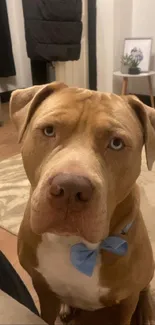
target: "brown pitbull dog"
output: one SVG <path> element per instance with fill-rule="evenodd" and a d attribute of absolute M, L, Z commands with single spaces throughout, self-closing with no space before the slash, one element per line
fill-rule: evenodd
<path fill-rule="evenodd" d="M 19 233 L 18 250 L 20 262 L 30 275 L 39 297 L 42 318 L 49 324 L 53 325 L 60 311 L 62 318 L 72 316 L 74 324 L 87 325 L 107 325 L 152 324 L 153 320 L 151 304 L 148 287 L 154 272 L 154 265 L 152 251 L 145 225 L 139 207 L 139 193 L 136 181 L 140 173 L 142 148 L 145 144 L 147 164 L 150 170 L 155 159 L 155 112 L 150 108 L 146 107 L 134 96 L 120 96 L 76 88 L 70 88 L 60 83 L 53 83 L 46 85 L 33 87 L 13 92 L 10 104 L 11 116 L 19 132 L 19 139 L 22 143 L 22 152 L 23 162 L 31 187 L 30 196 Z"/>

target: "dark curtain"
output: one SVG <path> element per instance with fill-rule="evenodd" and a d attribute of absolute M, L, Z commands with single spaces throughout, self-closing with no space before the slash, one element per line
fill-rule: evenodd
<path fill-rule="evenodd" d="M 13 57 L 11 40 L 9 27 L 8 16 L 7 12 L 6 1 L 4 0 L 0 0 L 0 77 L 6 77 L 13 76 L 16 74 L 15 70 L 15 66 Z"/>

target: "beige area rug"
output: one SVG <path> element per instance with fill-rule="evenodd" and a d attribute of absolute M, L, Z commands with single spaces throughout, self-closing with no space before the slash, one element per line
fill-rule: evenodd
<path fill-rule="evenodd" d="M 24 213 L 25 205 L 28 199 L 29 193 L 29 183 L 26 176 L 22 163 L 21 155 L 17 155 L 6 160 L 0 161 L 0 226 L 14 234 L 18 234 L 19 227 Z"/>
<path fill-rule="evenodd" d="M 22 219 L 26 203 L 28 199 L 30 186 L 25 174 L 24 168 L 23 168 L 21 156 L 17 154 L 17 156 L 11 158 L 0 162 L 0 226 L 13 233 L 13 234 L 17 234 L 19 229 L 20 224 Z M 151 240 L 155 258 L 155 165 L 152 171 L 150 173 L 147 169 L 145 159 L 145 155 L 143 154 L 142 172 L 139 178 L 138 182 L 140 186 L 141 194 L 141 208 L 143 215 L 149 234 Z M 155 290 L 155 277 L 153 283 L 153 287 Z"/>

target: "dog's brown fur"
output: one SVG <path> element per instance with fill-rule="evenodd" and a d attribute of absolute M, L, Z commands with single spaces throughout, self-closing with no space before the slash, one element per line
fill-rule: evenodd
<path fill-rule="evenodd" d="M 63 235 L 79 236 L 91 244 L 98 243 L 110 234 L 118 234 L 132 219 L 134 221 L 129 233 L 123 236 L 128 240 L 129 248 L 127 255 L 121 258 L 105 251 L 101 251 L 101 265 L 99 275 L 99 283 L 101 287 L 109 287 L 111 292 L 100 297 L 100 303 L 107 307 L 92 312 L 80 309 L 74 316 L 74 323 L 82 325 L 118 324 L 123 325 L 131 324 L 144 325 L 147 320 L 151 324 L 153 318 L 151 312 L 152 308 L 148 295 L 148 286 L 153 276 L 154 266 L 152 252 L 146 229 L 139 208 L 139 192 L 135 183 L 140 171 L 142 146 L 145 141 L 147 163 L 150 170 L 155 159 L 155 113 L 151 109 L 144 106 L 136 97 L 130 96 L 122 97 L 111 94 L 107 94 L 74 88 L 68 88 L 64 84 L 53 83 L 45 86 L 38 86 L 23 90 L 15 91 L 12 96 L 10 105 L 11 109 L 11 115 L 19 132 L 19 138 L 22 142 L 22 151 L 24 166 L 31 185 L 31 193 L 19 234 L 18 250 L 20 262 L 31 276 L 40 301 L 42 316 L 49 324 L 53 324 L 60 308 L 61 297 L 54 293 L 42 274 L 37 271 L 38 263 L 37 252 L 38 246 L 42 241 L 42 234 L 48 232 Z M 63 172 L 87 176 L 93 185 L 94 190 L 93 198 L 82 212 L 82 223 L 79 210 L 73 213 L 72 205 L 68 210 L 68 216 L 59 213 L 54 200 L 49 206 L 46 194 L 54 176 Z M 115 153 L 109 149 L 108 145 L 112 136 L 123 137 L 126 145 L 123 151 Z M 45 139 L 41 131 L 45 125 L 56 124 L 58 136 L 53 140 Z"/>

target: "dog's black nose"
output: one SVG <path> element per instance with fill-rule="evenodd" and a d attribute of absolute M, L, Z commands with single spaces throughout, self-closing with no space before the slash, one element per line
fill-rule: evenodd
<path fill-rule="evenodd" d="M 53 199 L 58 199 L 56 200 L 60 202 L 62 201 L 77 202 L 87 202 L 91 199 L 93 191 L 93 187 L 89 179 L 83 176 L 70 174 L 68 173 L 62 173 L 57 175 L 52 179 L 52 180 L 50 188 L 50 193 Z"/>

